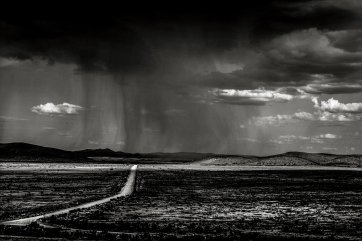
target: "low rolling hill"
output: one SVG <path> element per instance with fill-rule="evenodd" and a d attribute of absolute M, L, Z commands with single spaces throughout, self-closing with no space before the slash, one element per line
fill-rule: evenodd
<path fill-rule="evenodd" d="M 108 149 L 89 149 L 77 151 L 68 151 L 24 143 L 9 143 L 5 144 L 0 144 L 0 161 L 53 162 L 87 162 L 106 163 L 135 164 L 177 164 L 188 163 L 194 165 L 235 166 L 328 166 L 351 167 L 362 167 L 362 155 L 338 155 L 323 153 L 289 152 L 281 154 L 263 157 L 246 155 L 223 155 L 208 153 L 195 153 L 189 152 L 167 153 L 127 153 L 119 151 L 115 151 Z"/>
<path fill-rule="evenodd" d="M 262 157 L 252 156 L 217 156 L 196 161 L 194 164 L 202 165 L 235 166 L 329 166 L 352 167 L 362 167 L 362 155 L 338 155 L 322 153 L 314 153 L 292 152 L 287 152 L 287 153 L 269 156 Z"/>

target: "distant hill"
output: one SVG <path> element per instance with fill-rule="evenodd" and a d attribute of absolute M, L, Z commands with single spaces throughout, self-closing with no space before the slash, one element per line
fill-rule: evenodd
<path fill-rule="evenodd" d="M 110 149 L 84 149 L 86 150 L 74 151 L 72 152 L 75 153 L 78 155 L 86 157 L 127 157 L 140 157 L 140 155 L 138 154 L 124 153 L 126 152 L 117 151 L 117 152 Z"/>
<path fill-rule="evenodd" d="M 287 153 L 262 157 L 254 156 L 220 156 L 208 158 L 194 162 L 200 165 L 204 165 L 245 166 L 323 166 L 358 167 L 362 167 L 362 155 L 339 155 L 323 153 L 315 153 L 293 152 L 287 152 Z"/>
<path fill-rule="evenodd" d="M 191 162 L 214 154 L 206 154 L 182 152 L 176 153 L 148 153 L 144 154 L 136 153 L 127 153 L 119 151 L 114 151 L 110 149 L 88 149 L 77 151 L 68 151 L 25 143 L 8 143 L 6 144 L 0 144 L 0 158 L 2 162 L 7 160 L 12 161 L 42 161 L 50 162 L 54 161 L 59 162 L 80 161 L 110 163 L 129 163 L 129 159 L 133 162 L 140 160 L 146 163 L 157 163 L 157 160 L 160 160 L 160 163 L 171 162 L 180 163 Z"/>
<path fill-rule="evenodd" d="M 195 153 L 189 152 L 167 153 L 127 153 L 119 151 L 115 151 L 108 149 L 88 149 L 77 151 L 68 151 L 24 143 L 10 143 L 6 144 L 0 144 L 0 161 L 23 161 L 46 162 L 85 162 L 118 163 L 138 163 L 142 164 L 171 163 L 190 163 L 196 165 L 240 166 L 333 166 L 356 167 L 362 167 L 362 155 L 338 155 L 322 153 L 287 152 L 287 153 L 262 157 L 246 155 L 224 155 L 208 153 Z"/>
<path fill-rule="evenodd" d="M 23 160 L 21 159 L 40 160 L 42 161 L 47 160 L 54 160 L 65 159 L 74 161 L 76 160 L 81 161 L 87 160 L 87 157 L 81 155 L 77 153 L 72 152 L 58 149 L 54 148 L 44 147 L 36 145 L 24 143 L 10 143 L 6 144 L 0 144 L 0 158 L 7 159 Z"/>

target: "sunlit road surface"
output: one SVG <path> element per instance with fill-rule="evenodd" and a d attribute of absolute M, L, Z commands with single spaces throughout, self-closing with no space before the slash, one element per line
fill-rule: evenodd
<path fill-rule="evenodd" d="M 39 219 L 49 217 L 54 215 L 58 215 L 66 213 L 73 210 L 80 209 L 88 208 L 97 205 L 105 203 L 115 198 L 127 196 L 133 194 L 136 178 L 137 165 L 133 165 L 130 170 L 130 173 L 128 177 L 127 181 L 121 191 L 117 194 L 113 196 L 106 198 L 87 203 L 72 207 L 53 212 L 42 215 L 26 218 L 9 221 L 7 221 L 0 224 L 5 225 L 13 225 L 22 226 L 27 225 Z"/>

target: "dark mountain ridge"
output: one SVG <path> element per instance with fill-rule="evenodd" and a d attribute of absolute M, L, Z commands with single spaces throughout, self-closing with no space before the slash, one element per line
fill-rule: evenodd
<path fill-rule="evenodd" d="M 76 151 L 68 151 L 55 148 L 45 147 L 32 144 L 24 143 L 0 143 L 0 158 L 14 159 L 19 158 L 35 159 L 50 158 L 61 158 L 73 160 L 92 160 L 89 158 L 96 157 L 126 158 L 157 158 L 161 159 L 166 158 L 172 158 L 177 160 L 184 159 L 191 159 L 191 160 L 203 158 L 214 155 L 215 154 L 208 154 L 187 152 L 169 153 L 160 153 L 162 152 L 154 153 L 128 153 L 120 151 L 114 151 L 110 149 L 87 149 Z"/>
<path fill-rule="evenodd" d="M 236 155 L 228 155 L 208 153 L 179 152 L 173 153 L 164 153 L 160 152 L 154 153 L 128 153 L 120 151 L 114 151 L 110 149 L 88 149 L 76 151 L 67 151 L 59 149 L 41 146 L 25 143 L 5 143 L 0 145 L 0 159 L 3 161 L 19 160 L 34 161 L 40 161 L 47 160 L 47 162 L 56 162 L 60 161 L 65 162 L 91 162 L 95 161 L 105 163 L 109 162 L 116 163 L 122 163 L 122 159 L 164 160 L 173 161 L 189 162 L 196 161 L 201 164 L 212 165 L 299 165 L 344 166 L 354 166 L 358 167 L 362 166 L 362 155 L 355 154 L 351 155 L 342 155 L 323 153 L 288 152 L 281 154 L 266 156 Z"/>

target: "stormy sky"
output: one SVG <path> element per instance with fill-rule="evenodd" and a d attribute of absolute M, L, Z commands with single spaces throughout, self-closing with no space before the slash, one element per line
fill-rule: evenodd
<path fill-rule="evenodd" d="M 80 8 L 54 6 L 45 11 L 35 8 L 21 12 L 2 9 L 0 21 L 0 143 L 25 142 L 71 150 L 90 148 L 108 148 L 130 152 L 177 152 L 181 151 L 265 155 L 291 151 L 320 152 L 349 154 L 362 152 L 362 2 L 358 0 L 279 1 L 243 1 L 243 6 L 182 6 L 166 9 L 159 6 L 130 6 L 119 8 L 108 6 L 84 6 Z"/>

